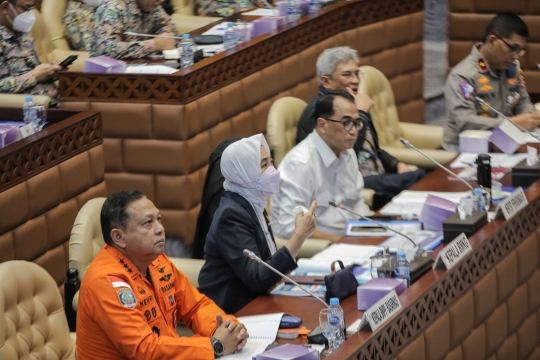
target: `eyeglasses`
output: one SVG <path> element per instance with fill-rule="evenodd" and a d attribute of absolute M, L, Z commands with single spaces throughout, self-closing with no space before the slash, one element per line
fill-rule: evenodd
<path fill-rule="evenodd" d="M 349 80 L 354 77 L 353 76 L 359 79 L 362 77 L 363 73 L 362 71 L 358 70 L 354 72 L 348 71 L 344 72 L 338 75 L 340 76 L 347 80 Z M 332 74 L 328 74 L 330 75 L 324 75 L 331 78 L 332 76 Z"/>
<path fill-rule="evenodd" d="M 494 36 L 498 39 L 500 40 L 507 46 L 511 53 L 520 57 L 524 55 L 526 51 L 526 49 L 522 48 L 521 47 L 512 45 L 507 42 L 501 37 L 493 33 L 489 33 Z"/>
<path fill-rule="evenodd" d="M 363 123 L 360 119 L 352 120 L 351 119 L 343 121 L 325 118 L 321 117 L 325 120 L 333 122 L 341 123 L 345 129 L 346 131 L 350 131 L 353 127 L 354 125 L 358 132 L 362 129 L 364 124 Z"/>

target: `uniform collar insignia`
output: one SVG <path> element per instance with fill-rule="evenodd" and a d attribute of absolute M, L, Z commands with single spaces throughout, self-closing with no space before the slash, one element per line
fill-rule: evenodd
<path fill-rule="evenodd" d="M 487 64 L 483 58 L 478 58 L 477 62 L 478 64 L 479 70 L 484 73 L 488 71 L 488 69 Z"/>

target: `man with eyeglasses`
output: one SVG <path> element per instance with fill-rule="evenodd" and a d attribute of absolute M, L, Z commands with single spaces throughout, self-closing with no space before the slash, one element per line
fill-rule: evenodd
<path fill-rule="evenodd" d="M 62 68 L 56 63 L 41 64 L 34 49 L 34 41 L 29 32 L 32 28 L 36 19 L 34 12 L 34 0 L 7 0 L 0 3 L 0 93 L 20 93 L 36 95 L 46 95 L 52 98 L 53 105 L 58 96 L 58 90 L 54 82 L 57 73 Z"/>
<path fill-rule="evenodd" d="M 453 68 L 446 81 L 445 89 L 446 107 L 446 119 L 444 130 L 443 147 L 448 150 L 459 151 L 459 134 L 466 130 L 490 130 L 498 126 L 502 121 L 494 111 L 476 101 L 474 97 L 479 97 L 506 116 L 522 126 L 530 130 L 540 126 L 540 114 L 535 109 L 528 94 L 518 59 L 524 55 L 526 39 L 529 35 L 527 26 L 521 18 L 514 14 L 508 13 L 502 13 L 493 18 L 486 27 L 482 43 L 474 45 L 470 54 Z"/>
<path fill-rule="evenodd" d="M 378 136 L 369 113 L 374 103 L 366 94 L 358 93 L 361 77 L 359 66 L 359 59 L 357 51 L 346 46 L 327 49 L 318 57 L 316 65 L 319 93 L 311 99 L 304 111 L 299 122 L 296 140 L 297 144 L 312 132 L 317 120 L 314 116 L 314 108 L 316 100 L 331 90 L 345 90 L 352 94 L 358 111 L 358 115 L 364 126 L 359 132 L 354 148 L 358 162 L 358 166 L 363 177 L 365 187 L 376 191 L 373 202 L 374 209 L 381 207 L 402 191 L 408 188 L 425 176 L 424 170 L 411 171 L 407 164 L 400 161 L 379 147 Z"/>
<path fill-rule="evenodd" d="M 315 212 L 317 219 L 317 228 L 311 237 L 329 239 L 336 242 L 344 233 L 348 220 L 357 219 L 355 216 L 329 205 L 329 201 L 333 201 L 361 214 L 369 215 L 369 208 L 365 203 L 362 195 L 363 179 L 358 169 L 358 165 L 353 147 L 363 126 L 352 95 L 345 91 L 329 91 L 315 103 L 314 113 L 317 120 L 315 128 L 301 143 L 297 145 L 287 154 L 278 167 L 280 174 L 280 192 L 272 196 L 271 206 L 272 226 L 274 233 L 283 238 L 290 238 L 295 228 L 295 218 L 290 214 L 294 208 L 301 205 L 307 207 L 316 199 L 317 205 Z"/>

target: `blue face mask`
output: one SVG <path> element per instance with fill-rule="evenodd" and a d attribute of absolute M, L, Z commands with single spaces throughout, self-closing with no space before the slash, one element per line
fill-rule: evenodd
<path fill-rule="evenodd" d="M 255 181 L 245 184 L 245 187 L 249 188 L 253 188 L 259 190 L 265 198 L 271 195 L 279 192 L 280 172 L 273 166 L 269 166 Z"/>

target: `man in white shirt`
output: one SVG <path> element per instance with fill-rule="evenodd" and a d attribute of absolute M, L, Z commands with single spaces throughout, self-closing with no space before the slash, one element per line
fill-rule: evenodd
<path fill-rule="evenodd" d="M 308 206 L 313 200 L 317 201 L 316 215 L 317 219 L 317 229 L 312 236 L 337 241 L 344 233 L 348 220 L 357 219 L 354 215 L 329 205 L 329 201 L 333 201 L 363 215 L 369 214 L 369 208 L 365 203 L 362 195 L 363 179 L 359 171 L 356 157 L 353 147 L 363 124 L 360 120 L 353 96 L 347 92 L 339 90 L 329 92 L 318 100 L 315 106 L 316 127 L 308 136 L 288 153 L 278 167 L 280 174 L 280 192 L 273 196 L 271 205 L 272 225 L 273 231 L 280 237 L 289 238 L 294 230 L 294 218 L 290 213 L 298 205 Z"/>

